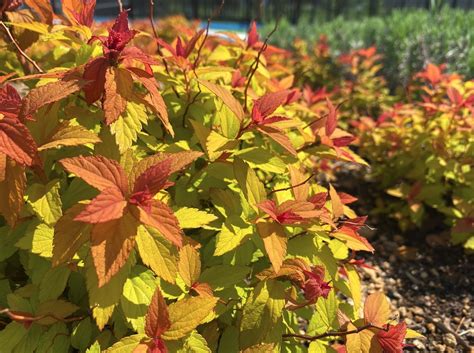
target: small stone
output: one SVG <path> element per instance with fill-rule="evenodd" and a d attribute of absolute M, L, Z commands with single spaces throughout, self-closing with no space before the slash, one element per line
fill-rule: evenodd
<path fill-rule="evenodd" d="M 421 275 L 420 275 L 422 279 L 427 279 L 429 276 L 427 272 L 422 272 Z"/>
<path fill-rule="evenodd" d="M 454 348 L 448 347 L 447 346 L 446 353 L 456 353 L 456 350 Z"/>
<path fill-rule="evenodd" d="M 435 344 L 434 347 L 436 351 L 436 352 L 440 353 L 444 353 L 446 350 L 446 346 L 441 344 Z"/>
<path fill-rule="evenodd" d="M 422 308 L 417 306 L 415 306 L 412 308 L 412 312 L 416 315 L 423 315 L 424 312 Z"/>
<path fill-rule="evenodd" d="M 432 324 L 434 323 L 429 323 L 426 325 L 426 329 L 427 328 L 429 332 L 434 333 L 436 332 L 436 325 Z"/>
<path fill-rule="evenodd" d="M 415 340 L 414 339 L 413 344 L 417 349 L 421 351 L 425 351 L 426 349 L 426 347 L 424 343 L 419 340 Z"/>
<path fill-rule="evenodd" d="M 400 314 L 400 317 L 406 317 L 407 315 L 407 308 L 403 306 L 400 306 L 398 310 Z"/>
<path fill-rule="evenodd" d="M 451 333 L 447 333 L 443 335 L 443 342 L 447 345 L 445 346 L 452 347 L 456 347 L 457 343 L 456 337 Z"/>

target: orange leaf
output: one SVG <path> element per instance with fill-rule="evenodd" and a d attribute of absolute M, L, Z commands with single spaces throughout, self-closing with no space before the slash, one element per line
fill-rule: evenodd
<path fill-rule="evenodd" d="M 130 213 L 126 212 L 122 218 L 103 223 L 99 223 L 93 226 L 91 234 L 91 252 L 98 279 L 98 286 L 101 287 L 107 283 L 125 264 L 134 246 L 135 238 L 139 224 Z"/>
<path fill-rule="evenodd" d="M 6 177 L 7 158 L 7 155 L 1 152 L 0 153 L 0 182 L 1 182 L 5 181 Z"/>
<path fill-rule="evenodd" d="M 379 326 L 383 326 L 388 322 L 390 315 L 390 309 L 388 301 L 384 294 L 381 292 L 377 292 L 372 294 L 367 297 L 364 306 L 364 321 L 368 324 Z"/>
<path fill-rule="evenodd" d="M 61 160 L 60 162 L 64 168 L 82 179 L 87 183 L 100 191 L 110 188 L 118 188 L 123 194 L 127 194 L 128 190 L 128 182 L 127 177 L 121 166 L 116 161 L 100 156 L 78 156 L 80 157 L 69 158 Z"/>
<path fill-rule="evenodd" d="M 174 137 L 174 131 L 169 119 L 166 105 L 160 93 L 159 92 L 156 80 L 154 78 L 150 78 L 139 76 L 137 76 L 138 79 L 148 91 L 149 95 L 145 96 L 145 101 L 148 103 L 150 107 L 159 118 L 165 127 L 172 137 Z"/>
<path fill-rule="evenodd" d="M 291 165 L 288 167 L 289 171 L 292 188 L 293 186 L 292 191 L 296 200 L 303 201 L 307 200 L 309 195 L 309 191 L 310 187 L 308 182 L 304 182 L 308 179 L 297 167 Z"/>
<path fill-rule="evenodd" d="M 53 19 L 54 15 L 53 9 L 49 0 L 25 0 L 25 2 L 39 17 L 41 21 L 42 22 L 50 25 L 53 23 Z"/>
<path fill-rule="evenodd" d="M 245 114 L 241 104 L 232 94 L 232 93 L 225 88 L 221 86 L 211 82 L 203 80 L 198 80 L 200 84 L 204 86 L 217 96 L 217 97 L 221 99 L 226 106 L 232 111 L 239 121 L 243 121 Z"/>
<path fill-rule="evenodd" d="M 77 204 L 68 209 L 55 225 L 54 230 L 52 261 L 53 266 L 57 266 L 63 263 L 70 261 L 74 255 L 85 242 L 89 240 L 90 236 L 91 225 L 75 221 L 74 218 L 83 211 L 86 205 L 82 204 Z"/>
<path fill-rule="evenodd" d="M 258 233 L 262 239 L 268 256 L 275 272 L 279 271 L 281 267 L 287 251 L 287 238 L 284 229 L 280 224 L 273 222 L 260 222 L 256 224 Z"/>
<path fill-rule="evenodd" d="M 204 154 L 202 152 L 194 151 L 181 151 L 183 152 L 171 153 L 162 153 L 147 157 L 143 159 L 136 164 L 132 170 L 130 174 L 130 181 L 133 186 L 139 176 L 151 167 L 157 164 L 166 159 L 170 159 L 170 169 L 169 174 L 172 174 L 182 169 L 191 163 L 198 158 Z"/>
<path fill-rule="evenodd" d="M 355 230 L 351 228 L 343 225 L 340 229 L 330 234 L 335 238 L 344 241 L 349 248 L 353 250 L 360 251 L 358 250 L 365 251 L 374 252 L 374 249 L 367 239 L 359 235 Z"/>
<path fill-rule="evenodd" d="M 3 181 L 0 181 L 0 214 L 2 214 L 10 227 L 15 225 L 24 204 L 24 194 L 26 186 L 26 177 L 24 167 L 9 158 L 6 158 L 5 163 L 5 177 Z M 0 155 L 5 156 L 1 152 Z"/>
<path fill-rule="evenodd" d="M 125 109 L 126 108 L 127 100 L 131 94 L 131 90 L 133 86 L 133 81 L 129 72 L 125 70 L 114 68 L 116 67 L 109 67 L 106 72 L 105 77 L 105 83 L 104 90 L 105 90 L 103 106 L 106 124 L 109 125 L 118 119 Z"/>
<path fill-rule="evenodd" d="M 145 328 L 145 332 L 149 338 L 158 338 L 165 332 L 166 332 L 171 325 L 167 305 L 162 295 L 161 291 L 159 287 L 157 287 L 147 311 Z"/>
<path fill-rule="evenodd" d="M 127 204 L 123 194 L 115 187 L 104 190 L 87 205 L 83 211 L 74 218 L 73 220 L 88 223 L 102 223 L 117 219 L 123 216 L 124 210 Z"/>
<path fill-rule="evenodd" d="M 31 166 L 39 161 L 39 157 L 37 153 L 37 146 L 28 128 L 17 119 L 4 116 L 0 114 L 0 151 L 19 163 L 24 165 Z"/>
<path fill-rule="evenodd" d="M 42 107 L 46 105 L 60 100 L 78 91 L 82 88 L 83 82 L 82 82 L 75 78 L 66 80 L 65 79 L 54 82 L 32 89 L 24 99 L 20 112 L 20 118 L 24 119 Z"/>
<path fill-rule="evenodd" d="M 160 233 L 178 247 L 181 247 L 183 242 L 183 232 L 179 225 L 179 222 L 171 209 L 167 205 L 160 201 L 152 199 L 149 212 L 141 207 L 132 207 L 131 209 L 136 219 L 144 224 L 157 229 Z"/>
<path fill-rule="evenodd" d="M 291 142 L 287 135 L 281 130 L 278 128 L 272 126 L 268 126 L 262 125 L 263 126 L 258 126 L 257 129 L 262 133 L 268 136 L 273 140 L 280 145 L 291 154 L 296 157 L 297 153 L 297 152 Z"/>
<path fill-rule="evenodd" d="M 71 23 L 76 25 L 78 24 L 87 26 L 91 28 L 93 21 L 93 17 L 96 4 L 96 0 L 86 0 L 88 1 L 80 0 L 62 0 L 61 4 L 63 13 Z"/>
<path fill-rule="evenodd" d="M 332 185 L 330 184 L 329 194 L 331 199 L 331 200 L 333 215 L 336 219 L 337 218 L 341 217 L 344 213 L 344 205 L 341 200 L 338 194 Z"/>

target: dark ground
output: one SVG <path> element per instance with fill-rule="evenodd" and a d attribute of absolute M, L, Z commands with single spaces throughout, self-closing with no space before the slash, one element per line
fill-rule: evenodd
<path fill-rule="evenodd" d="M 414 230 L 405 234 L 401 233 L 396 223 L 384 216 L 373 216 L 369 215 L 368 225 L 375 228 L 364 233 L 376 250 L 375 255 L 357 255 L 366 257 L 367 264 L 373 266 L 374 270 L 361 268 L 367 292 L 383 290 L 389 298 L 394 309 L 398 314 L 400 319 L 405 321 L 409 327 L 426 337 L 425 339 L 412 339 L 407 342 L 413 346 L 406 348 L 406 351 L 425 352 L 474 352 L 474 311 L 472 305 L 474 293 L 474 255 L 469 255 L 459 246 L 452 246 L 449 242 L 449 232 L 438 225 L 428 231 Z M 373 207 L 373 199 L 369 196 L 374 194 L 373 185 L 364 180 L 364 173 L 359 171 L 338 177 L 339 190 L 348 192 L 359 197 L 355 208 L 359 215 L 368 214 Z M 438 219 L 433 215 L 432 223 Z M 355 175 L 361 176 L 354 180 Z M 344 182 L 351 179 L 350 183 Z"/>

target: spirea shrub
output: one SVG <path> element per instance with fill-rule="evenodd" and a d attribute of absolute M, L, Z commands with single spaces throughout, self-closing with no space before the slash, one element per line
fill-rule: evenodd
<path fill-rule="evenodd" d="M 429 63 L 424 71 L 416 75 L 408 93 L 411 103 L 399 103 L 384 111 L 375 122 L 370 118 L 363 118 L 359 126 L 361 132 L 360 152 L 371 164 L 373 176 L 377 182 L 392 198 L 380 198 L 379 208 L 385 214 L 395 217 L 404 230 L 428 223 L 434 224 L 433 218 L 443 220 L 451 229 L 454 243 L 464 243 L 465 247 L 472 250 L 474 246 L 474 172 L 473 168 L 474 154 L 474 122 L 473 118 L 474 86 L 473 81 L 465 81 L 457 75 L 443 73 L 442 68 Z M 441 218 L 433 214 L 433 210 L 442 215 Z"/>
<path fill-rule="evenodd" d="M 322 114 L 313 110 L 293 84 L 292 68 L 281 65 L 287 53 L 260 39 L 254 23 L 245 41 L 230 33 L 212 38 L 206 30 L 183 34 L 170 41 L 154 35 L 152 26 L 142 31 L 130 28 L 126 11 L 120 13 L 113 24 L 99 25 L 92 23 L 95 1 L 63 0 L 63 15 L 54 15 L 48 1 L 25 0 L 29 8 L 18 9 L 19 1 L 2 3 L 2 51 L 6 51 L 0 91 L 0 258 L 1 352 L 301 352 L 341 351 L 354 352 L 401 352 L 405 338 L 416 335 L 394 319 L 386 296 L 376 292 L 363 299 L 358 267 L 364 265 L 356 253 L 375 251 L 368 241 L 358 233 L 367 218 L 356 214 L 348 205 L 356 200 L 322 179 L 321 161 L 364 162 L 348 147 L 354 137 L 337 127 L 337 110 L 327 99 Z"/>

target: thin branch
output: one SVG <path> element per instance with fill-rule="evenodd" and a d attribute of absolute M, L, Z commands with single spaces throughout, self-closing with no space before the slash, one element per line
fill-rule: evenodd
<path fill-rule="evenodd" d="M 299 183 L 298 184 L 283 188 L 279 189 L 272 190 L 269 194 L 270 195 L 277 192 L 286 191 L 303 185 L 310 181 L 314 176 L 315 178 L 315 174 L 311 174 L 308 178 L 303 181 Z"/>
<path fill-rule="evenodd" d="M 267 49 L 268 45 L 268 42 L 270 38 L 276 31 L 278 27 L 279 21 L 279 19 L 277 19 L 274 28 L 267 35 L 263 43 L 263 44 L 258 53 L 256 59 L 252 64 L 249 69 L 246 76 L 247 77 L 247 81 L 244 92 L 244 107 L 246 111 L 248 111 L 247 107 L 248 97 L 248 90 L 252 79 L 254 75 L 258 68 L 260 62 L 260 58 L 263 52 Z"/>
<path fill-rule="evenodd" d="M 160 56 L 166 72 L 168 76 L 172 77 L 171 76 L 167 61 L 165 59 L 159 43 L 158 40 L 159 39 L 154 20 L 154 4 L 155 6 L 154 0 L 150 0 L 149 3 L 149 18 L 151 25 L 154 37 L 156 39 L 157 45 L 157 49 L 158 53 Z M 180 96 L 176 89 L 172 84 L 171 87 L 173 91 L 179 100 Z"/>
<path fill-rule="evenodd" d="M 36 70 L 40 73 L 44 73 L 44 72 L 35 61 L 26 54 L 21 48 L 18 43 L 13 36 L 10 30 L 5 24 L 3 21 L 0 21 L 0 26 L 3 28 L 7 35 L 9 39 L 16 48 L 19 54 L 34 66 Z"/>
<path fill-rule="evenodd" d="M 123 11 L 123 4 L 121 0 L 117 0 L 118 5 L 120 13 L 121 12 Z"/>
<path fill-rule="evenodd" d="M 308 341 L 313 341 L 330 337 L 338 336 L 339 337 L 344 337 L 351 334 L 355 334 L 365 330 L 373 328 L 385 331 L 388 331 L 390 324 L 385 328 L 374 325 L 369 323 L 369 324 L 364 325 L 355 329 L 346 331 L 332 331 L 324 333 L 319 335 L 313 336 L 302 334 L 293 334 L 291 333 L 282 335 L 283 339 L 289 339 L 293 338 L 300 339 Z"/>
<path fill-rule="evenodd" d="M 53 314 L 47 314 L 39 316 L 28 316 L 27 313 L 20 313 L 12 311 L 8 308 L 0 309 L 0 314 L 4 314 L 8 316 L 12 320 L 18 322 L 31 323 L 47 318 L 51 318 L 55 320 L 60 322 L 67 323 L 84 319 L 84 317 L 78 317 L 62 318 L 58 317 Z"/>
<path fill-rule="evenodd" d="M 195 60 L 193 64 L 193 70 L 197 78 L 197 75 L 195 71 L 197 67 L 200 57 L 202 49 L 204 46 L 209 34 L 210 25 L 212 20 L 222 12 L 223 7 L 225 3 L 225 0 L 221 0 L 221 2 L 219 6 L 214 10 L 210 17 L 208 17 L 207 22 L 204 38 L 199 47 L 198 50 Z"/>

